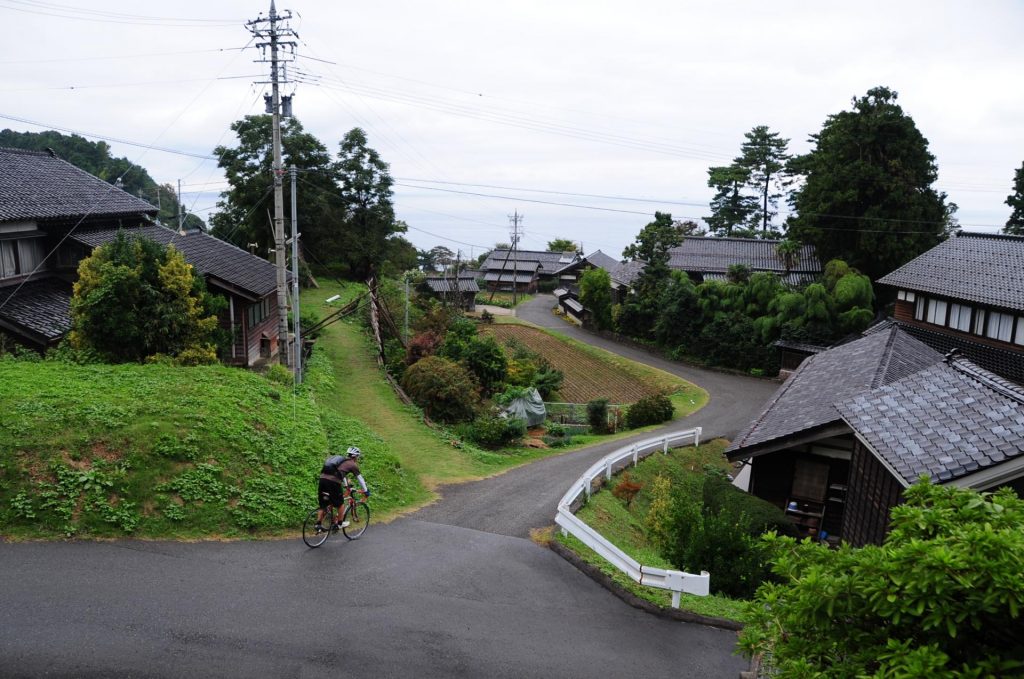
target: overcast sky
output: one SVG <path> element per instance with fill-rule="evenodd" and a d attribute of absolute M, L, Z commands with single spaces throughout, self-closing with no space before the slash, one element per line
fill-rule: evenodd
<path fill-rule="evenodd" d="M 828 115 L 849 108 L 851 99 L 880 84 L 899 91 L 899 102 L 928 140 L 939 167 L 939 185 L 960 208 L 958 219 L 968 230 L 995 231 L 1006 222 L 1013 172 L 1024 162 L 1023 2 L 826 2 L 532 1 L 505 2 L 421 0 L 362 2 L 283 0 L 276 8 L 293 10 L 299 58 L 290 70 L 296 117 L 334 153 L 346 131 L 359 125 L 392 168 L 397 215 L 411 226 L 407 237 L 421 249 L 441 244 L 473 255 L 509 238 L 509 214 L 524 214 L 522 248 L 541 249 L 554 237 L 565 237 L 618 257 L 656 210 L 698 219 L 708 214 L 707 168 L 735 158 L 746 131 L 762 124 L 790 139 L 790 152 L 805 152 Z M 235 143 L 229 125 L 246 114 L 262 112 L 267 65 L 257 63 L 244 22 L 268 11 L 269 1 L 142 3 L 125 0 L 61 1 L 0 0 L 5 37 L 0 58 L 3 80 L 0 126 L 26 132 L 54 128 L 208 156 L 216 145 Z M 160 183 L 182 183 L 185 203 L 205 220 L 225 185 L 215 161 L 112 142 L 113 153 L 139 163 Z"/>

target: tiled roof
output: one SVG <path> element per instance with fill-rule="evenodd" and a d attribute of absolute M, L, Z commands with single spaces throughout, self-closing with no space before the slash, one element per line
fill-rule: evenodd
<path fill-rule="evenodd" d="M 962 233 L 938 245 L 878 280 L 882 284 L 904 289 L 934 294 L 962 300 L 1017 310 L 1024 310 L 1024 237 L 992 234 Z"/>
<path fill-rule="evenodd" d="M 738 451 L 754 453 L 753 448 L 811 429 L 839 421 L 841 416 L 832 404 L 878 386 L 890 383 L 942 360 L 942 355 L 894 326 L 887 331 L 877 332 L 817 354 L 807 358 L 776 393 L 762 412 L 734 441 L 727 451 L 733 458 Z"/>
<path fill-rule="evenodd" d="M 596 267 L 598 267 L 610 272 L 616 269 L 621 265 L 620 261 L 598 250 L 584 257 L 585 260 Z"/>
<path fill-rule="evenodd" d="M 35 280 L 31 280 L 20 287 L 16 285 L 0 288 L 0 321 L 38 336 L 46 341 L 57 340 L 71 328 L 70 303 L 72 292 L 71 284 L 59 279 L 46 278 Z"/>
<path fill-rule="evenodd" d="M 0 221 L 39 220 L 67 218 L 80 218 L 85 216 L 157 214 L 157 208 L 49 153 L 5 148 L 0 148 Z"/>
<path fill-rule="evenodd" d="M 944 331 L 934 330 L 909 323 L 892 321 L 904 330 L 941 353 L 945 354 L 955 349 L 962 355 L 987 370 L 1019 384 L 1024 384 L 1024 353 L 986 344 Z"/>
<path fill-rule="evenodd" d="M 535 275 L 535 271 L 526 271 L 520 270 L 516 272 L 509 270 L 505 272 L 496 271 L 486 273 L 484 277 L 485 282 L 512 282 L 514 278 L 517 283 L 531 283 Z"/>
<path fill-rule="evenodd" d="M 940 362 L 894 382 L 837 403 L 836 407 L 846 421 L 909 486 L 923 474 L 940 483 L 951 481 L 1024 454 L 1024 390 L 962 358 L 954 358 L 946 362 Z"/>
<path fill-rule="evenodd" d="M 137 234 L 165 245 L 171 244 L 182 253 L 187 262 L 193 265 L 200 274 L 218 279 L 235 287 L 254 298 L 259 299 L 276 290 L 276 267 L 269 262 L 232 245 L 200 231 L 187 231 L 184 235 L 162 226 L 149 226 L 124 230 L 128 235 Z M 72 239 L 91 247 L 99 246 L 113 241 L 119 229 L 97 229 L 93 230 L 78 230 L 73 232 Z"/>
<path fill-rule="evenodd" d="M 453 291 L 479 293 L 479 288 L 477 283 L 475 277 L 464 277 L 460 276 L 457 280 L 457 282 L 450 278 L 436 277 L 427 277 L 425 280 L 426 285 L 435 293 L 445 293 Z"/>
<path fill-rule="evenodd" d="M 674 269 L 697 273 L 726 273 L 731 265 L 738 264 L 746 265 L 753 271 L 768 271 L 782 274 L 786 272 L 783 262 L 777 254 L 776 247 L 781 241 L 776 240 L 704 237 L 683 237 L 683 244 L 669 250 L 669 266 Z M 823 269 L 812 245 L 803 245 L 791 273 L 820 273 Z"/>
<path fill-rule="evenodd" d="M 632 286 L 644 269 L 645 263 L 641 261 L 632 261 L 628 262 L 624 262 L 614 271 L 610 273 L 613 282 L 628 286 Z"/>
<path fill-rule="evenodd" d="M 518 268 L 521 269 L 535 262 L 540 272 L 546 274 L 554 273 L 577 260 L 580 254 L 573 252 L 552 252 L 519 250 L 512 254 L 507 250 L 493 250 L 481 266 L 481 270 L 510 270 L 516 267 L 515 261 L 518 260 Z"/>

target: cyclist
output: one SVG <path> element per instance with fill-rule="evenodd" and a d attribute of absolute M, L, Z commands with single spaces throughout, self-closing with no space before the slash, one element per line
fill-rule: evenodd
<path fill-rule="evenodd" d="M 343 506 L 343 488 L 349 487 L 348 474 L 354 475 L 359 482 L 364 495 L 369 499 L 370 493 L 358 465 L 358 460 L 362 454 L 359 448 L 351 445 L 347 450 L 345 456 L 335 455 L 326 459 L 322 468 L 318 485 L 319 509 L 316 527 L 318 531 L 323 529 L 322 522 L 327 506 L 335 506 L 337 520 L 341 521 Z M 335 530 L 349 526 L 349 521 L 339 523 L 333 523 L 330 529 Z"/>

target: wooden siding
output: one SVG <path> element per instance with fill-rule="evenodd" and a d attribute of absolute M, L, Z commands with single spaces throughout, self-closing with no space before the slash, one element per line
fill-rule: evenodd
<path fill-rule="evenodd" d="M 270 309 L 268 315 L 253 327 L 246 327 L 245 334 L 247 365 L 251 366 L 268 359 L 277 354 L 278 342 L 278 329 L 279 317 L 277 304 L 276 291 L 268 296 Z M 271 338 L 271 349 L 270 356 L 263 356 L 261 352 L 262 338 L 264 334 Z M 247 313 L 248 305 L 245 309 L 245 326 L 248 325 Z M 236 307 L 236 318 L 239 310 Z"/>
<path fill-rule="evenodd" d="M 862 546 L 866 544 L 880 544 L 884 539 L 888 531 L 889 515 L 891 508 L 902 502 L 902 486 L 861 442 L 857 441 L 854 448 L 851 464 L 848 497 L 842 532 L 843 539 L 854 546 Z"/>
<path fill-rule="evenodd" d="M 903 321 L 913 321 L 914 311 L 914 303 L 901 300 L 896 300 L 893 315 L 896 320 Z"/>

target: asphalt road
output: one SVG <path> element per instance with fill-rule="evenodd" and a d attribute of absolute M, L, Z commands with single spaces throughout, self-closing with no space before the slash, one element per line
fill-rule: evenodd
<path fill-rule="evenodd" d="M 373 524 L 359 542 L 332 537 L 322 549 L 308 550 L 298 538 L 263 542 L 185 543 L 131 541 L 0 544 L 0 677 L 287 677 L 362 676 L 385 677 L 612 677 L 735 678 L 747 664 L 733 653 L 736 633 L 662 619 L 629 607 L 550 551 L 524 539 L 531 527 L 551 525 L 559 496 L 591 462 L 626 442 L 620 441 L 543 460 L 482 481 L 443 488 L 441 502 L 387 525 Z M 690 379 L 713 393 L 708 407 L 671 425 L 672 430 L 702 425 L 709 435 L 729 435 L 745 424 L 774 390 L 772 383 L 688 368 L 601 339 L 567 326 L 557 326 L 563 332 Z M 530 320 L 560 324 L 549 312 L 551 298 L 539 297 L 522 313 Z"/>
<path fill-rule="evenodd" d="M 671 677 L 676 678 L 737 677 L 745 662 L 732 654 L 736 633 L 656 618 L 626 605 L 550 551 L 520 539 L 404 518 L 389 525 L 373 525 L 358 542 L 333 537 L 321 548 L 309 551 L 298 538 L 266 542 L 197 543 L 123 542 L 0 544 L 0 677 L 349 677 Z"/>

